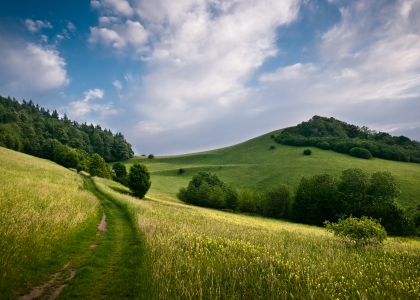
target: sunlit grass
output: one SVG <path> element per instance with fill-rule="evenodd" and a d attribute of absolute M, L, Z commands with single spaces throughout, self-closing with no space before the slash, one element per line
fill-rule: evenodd
<path fill-rule="evenodd" d="M 324 299 L 418 299 L 420 295 L 420 242 L 416 240 L 401 240 L 390 238 L 383 248 L 370 248 L 362 249 L 348 248 L 322 228 L 297 224 L 276 220 L 233 214 L 166 201 L 146 201 L 119 194 L 106 186 L 111 182 L 103 179 L 94 179 L 98 188 L 127 210 L 144 234 L 147 245 L 151 276 L 150 299 Z"/>
<path fill-rule="evenodd" d="M 50 274 L 63 266 L 70 257 L 70 252 L 74 251 L 80 237 L 89 227 L 95 229 L 95 224 L 101 211 L 97 199 L 91 194 L 83 189 L 83 182 L 81 177 L 76 173 L 48 161 L 23 154 L 0 147 L 0 298 L 5 299 L 15 292 L 19 287 L 24 290 L 49 278 Z"/>

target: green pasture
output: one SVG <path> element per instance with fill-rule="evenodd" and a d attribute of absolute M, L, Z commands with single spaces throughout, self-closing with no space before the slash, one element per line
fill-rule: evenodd
<path fill-rule="evenodd" d="M 283 183 L 295 188 L 303 176 L 311 176 L 318 173 L 326 172 L 339 177 L 342 171 L 349 168 L 360 168 L 371 174 L 377 171 L 388 171 L 397 176 L 401 184 L 401 192 L 398 202 L 404 206 L 420 203 L 420 164 L 398 162 L 374 158 L 367 160 L 353 157 L 330 150 L 326 151 L 314 147 L 296 147 L 277 144 L 274 140 L 270 138 L 271 134 L 277 135 L 281 131 L 275 131 L 234 146 L 198 153 L 174 156 L 158 157 L 152 159 L 137 156 L 131 159 L 121 162 L 128 167 L 135 162 L 146 164 L 151 174 L 152 185 L 147 197 L 177 201 L 176 194 L 179 188 L 187 185 L 192 176 L 199 171 L 209 171 L 218 175 L 220 179 L 240 189 L 246 188 L 258 191 L 262 191 L 275 184 Z M 313 154 L 309 156 L 303 155 L 303 149 L 310 148 Z M 177 173 L 180 168 L 186 171 L 182 174 Z M 270 149 L 271 145 L 275 145 L 275 149 Z"/>

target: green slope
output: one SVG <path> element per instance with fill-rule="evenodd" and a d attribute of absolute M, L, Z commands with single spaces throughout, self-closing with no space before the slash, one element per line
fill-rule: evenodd
<path fill-rule="evenodd" d="M 374 172 L 388 170 L 399 178 L 402 188 L 402 192 L 398 200 L 404 207 L 420 202 L 420 164 L 398 162 L 374 158 L 367 160 L 357 158 L 331 151 L 327 151 L 312 147 L 296 147 L 277 144 L 274 140 L 270 138 L 271 134 L 280 134 L 278 130 L 258 137 L 234 146 L 198 153 L 175 156 L 149 158 L 145 157 L 135 157 L 123 162 L 128 166 L 137 161 L 146 165 L 151 173 L 152 185 L 147 197 L 176 200 L 176 193 L 180 187 L 187 185 L 193 174 L 199 171 L 210 171 L 215 173 L 224 181 L 233 185 L 239 189 L 248 188 L 254 190 L 262 191 L 272 185 L 279 183 L 284 183 L 292 187 L 296 187 L 302 177 L 324 172 L 330 173 L 338 177 L 342 170 L 355 167 L 361 168 L 370 174 Z M 301 153 L 307 148 L 312 149 L 312 155 L 306 156 Z M 181 167 L 186 171 L 182 175 L 177 172 Z M 273 150 L 268 149 L 272 145 L 276 146 Z"/>
<path fill-rule="evenodd" d="M 90 193 L 83 188 L 83 180 L 78 174 L 47 160 L 38 158 L 0 147 L 0 299 L 15 299 L 19 294 L 25 295 L 34 287 L 51 280 L 51 274 L 61 272 L 64 266 L 77 254 L 89 247 L 89 241 L 94 238 L 97 231 L 97 223 L 101 220 L 102 210 L 97 199 Z"/>

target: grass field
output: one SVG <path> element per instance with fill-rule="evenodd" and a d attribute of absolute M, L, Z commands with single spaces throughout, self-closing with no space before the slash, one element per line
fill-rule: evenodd
<path fill-rule="evenodd" d="M 401 184 L 402 190 L 398 202 L 404 206 L 420 203 L 420 164 L 397 162 L 375 158 L 367 160 L 357 158 L 331 151 L 327 151 L 312 147 L 300 147 L 286 146 L 275 143 L 270 137 L 271 133 L 277 135 L 279 131 L 275 131 L 234 146 L 200 153 L 165 157 L 156 157 L 152 160 L 145 157 L 135 157 L 123 162 L 128 168 L 134 161 L 146 164 L 151 174 L 152 186 L 147 196 L 152 198 L 177 201 L 175 196 L 179 188 L 187 185 L 192 176 L 199 171 L 209 171 L 216 174 L 224 181 L 231 184 L 239 189 L 248 188 L 253 190 L 262 191 L 271 186 L 280 183 L 284 183 L 295 188 L 303 176 L 309 176 L 319 173 L 327 172 L 338 177 L 344 169 L 356 167 L 363 169 L 370 174 L 374 172 L 387 170 L 397 176 Z M 306 156 L 301 153 L 307 148 L 312 149 L 312 155 Z M 186 172 L 178 174 L 179 168 L 183 168 Z M 271 145 L 276 146 L 274 150 L 269 149 Z"/>
<path fill-rule="evenodd" d="M 98 200 L 90 193 L 83 189 L 83 180 L 78 174 L 49 161 L 37 158 L 0 147 L 0 299 L 7 299 L 16 297 L 15 291 L 24 294 L 29 291 L 32 287 L 49 280 L 51 275 L 68 263 L 72 255 L 80 250 L 88 247 L 87 241 L 97 233 L 96 225 L 102 214 Z"/>
<path fill-rule="evenodd" d="M 147 299 L 420 299 L 420 242 L 415 240 L 401 240 L 390 238 L 384 248 L 370 248 L 362 249 L 348 248 L 321 228 L 297 224 L 276 220 L 232 214 L 214 210 L 186 205 L 170 201 L 147 201 L 120 194 L 109 188 L 108 185 L 116 186 L 113 182 L 103 179 L 95 178 L 95 185 L 114 202 L 127 211 L 145 236 L 150 278 L 149 288 L 143 297 Z"/>

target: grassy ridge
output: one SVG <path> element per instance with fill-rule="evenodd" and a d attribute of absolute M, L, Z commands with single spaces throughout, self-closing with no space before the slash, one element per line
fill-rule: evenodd
<path fill-rule="evenodd" d="M 112 198 L 120 205 L 124 206 L 145 236 L 150 273 L 149 299 L 323 299 L 418 299 L 420 295 L 420 242 L 412 240 L 400 242 L 396 239 L 390 239 L 383 249 L 368 248 L 364 249 L 347 248 L 321 228 L 262 218 L 231 214 L 219 211 L 186 205 L 169 201 L 142 201 L 126 195 L 121 195 L 106 186 L 116 184 L 103 179 L 96 179 L 97 187 Z"/>
<path fill-rule="evenodd" d="M 136 157 L 122 162 L 128 166 L 137 161 L 146 164 L 151 174 L 152 186 L 147 197 L 177 201 L 175 195 L 179 188 L 187 185 L 193 174 L 201 170 L 214 172 L 224 181 L 240 189 L 247 188 L 260 191 L 278 183 L 284 183 L 292 187 L 296 187 L 303 176 L 309 176 L 319 173 L 328 172 L 338 177 L 344 169 L 358 167 L 369 173 L 388 170 L 398 177 L 402 186 L 402 192 L 398 200 L 403 206 L 420 203 L 420 187 L 418 183 L 420 176 L 420 164 L 397 162 L 374 158 L 367 160 L 357 158 L 331 151 L 327 151 L 312 147 L 296 147 L 277 144 L 270 137 L 271 133 L 276 135 L 281 131 L 275 131 L 239 144 L 225 148 L 199 153 L 150 159 L 143 157 Z M 301 154 L 305 148 L 310 148 L 314 154 L 308 156 Z M 178 174 L 179 167 L 185 170 L 183 175 Z M 268 149 L 272 145 L 276 146 L 273 150 Z"/>
<path fill-rule="evenodd" d="M 102 211 L 96 198 L 82 188 L 83 184 L 82 178 L 78 174 L 49 161 L 37 158 L 0 147 L 0 299 L 6 299 L 15 297 L 14 293 L 19 289 L 23 295 L 32 287 L 49 280 L 51 274 L 62 268 L 70 259 L 74 253 L 89 246 L 85 244 L 96 232 L 96 224 L 100 219 Z"/>

